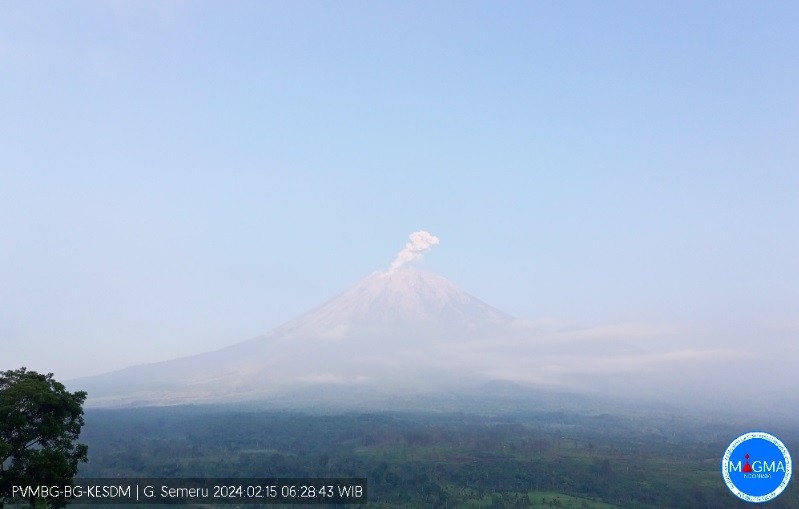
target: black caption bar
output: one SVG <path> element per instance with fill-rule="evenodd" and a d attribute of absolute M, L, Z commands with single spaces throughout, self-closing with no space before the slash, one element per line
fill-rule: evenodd
<path fill-rule="evenodd" d="M 367 478 L 131 478 L 75 479 L 71 486 L 12 486 L 12 497 L 27 498 L 64 498 L 78 504 L 221 504 L 225 503 L 244 504 L 365 504 L 367 500 Z"/>

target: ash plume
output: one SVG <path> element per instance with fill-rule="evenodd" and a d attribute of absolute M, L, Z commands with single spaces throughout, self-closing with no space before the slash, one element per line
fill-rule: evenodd
<path fill-rule="evenodd" d="M 423 230 L 410 233 L 409 240 L 405 246 L 398 254 L 390 267 L 389 272 L 393 271 L 402 266 L 412 261 L 422 258 L 423 253 L 435 245 L 439 244 L 439 238 Z"/>

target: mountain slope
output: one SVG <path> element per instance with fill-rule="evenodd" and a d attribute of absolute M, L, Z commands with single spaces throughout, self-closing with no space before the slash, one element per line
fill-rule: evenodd
<path fill-rule="evenodd" d="M 456 333 L 475 333 L 505 325 L 512 321 L 511 317 L 461 290 L 443 276 L 406 267 L 387 272 L 375 272 L 335 298 L 278 328 L 275 332 L 285 335 L 301 337 L 314 336 L 334 339 L 369 332 L 376 332 L 390 327 L 426 334 L 435 332 L 443 336 Z"/>
<path fill-rule="evenodd" d="M 309 386 L 353 386 L 393 392 L 445 386 L 470 377 L 448 361 L 441 347 L 454 343 L 502 335 L 514 319 L 463 291 L 443 277 L 406 266 L 386 272 L 375 272 L 333 299 L 262 336 L 216 351 L 159 363 L 136 366 L 112 373 L 76 380 L 73 384 L 89 391 L 89 403 L 94 405 L 157 404 L 245 400 L 276 396 L 297 389 L 307 390 Z"/>

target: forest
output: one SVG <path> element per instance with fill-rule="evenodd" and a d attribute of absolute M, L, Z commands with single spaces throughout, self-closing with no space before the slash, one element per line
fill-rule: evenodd
<path fill-rule="evenodd" d="M 730 494 L 720 477 L 720 458 L 731 439 L 744 431 L 738 425 L 666 413 L 634 415 L 544 410 L 507 411 L 496 413 L 415 411 L 393 412 L 323 412 L 188 406 L 184 407 L 105 410 L 88 410 L 82 441 L 89 446 L 89 462 L 81 467 L 79 477 L 366 477 L 368 481 L 368 507 L 381 508 L 636 508 L 723 508 L 750 507 Z M 799 509 L 799 492 L 791 485 L 767 506 L 777 509 Z M 799 450 L 796 427 L 775 430 L 790 450 Z"/>

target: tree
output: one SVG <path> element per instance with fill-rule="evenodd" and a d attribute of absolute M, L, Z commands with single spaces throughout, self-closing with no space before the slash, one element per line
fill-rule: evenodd
<path fill-rule="evenodd" d="M 86 396 L 84 391 L 68 392 L 62 384 L 53 379 L 53 373 L 45 375 L 22 368 L 15 371 L 0 372 L 0 507 L 12 497 L 12 486 L 64 486 L 72 483 L 80 462 L 87 462 L 87 445 L 75 444 L 84 423 L 82 406 Z M 51 509 L 66 506 L 67 500 L 61 496 L 46 498 Z M 36 497 L 28 497 L 30 504 L 36 504 Z"/>

